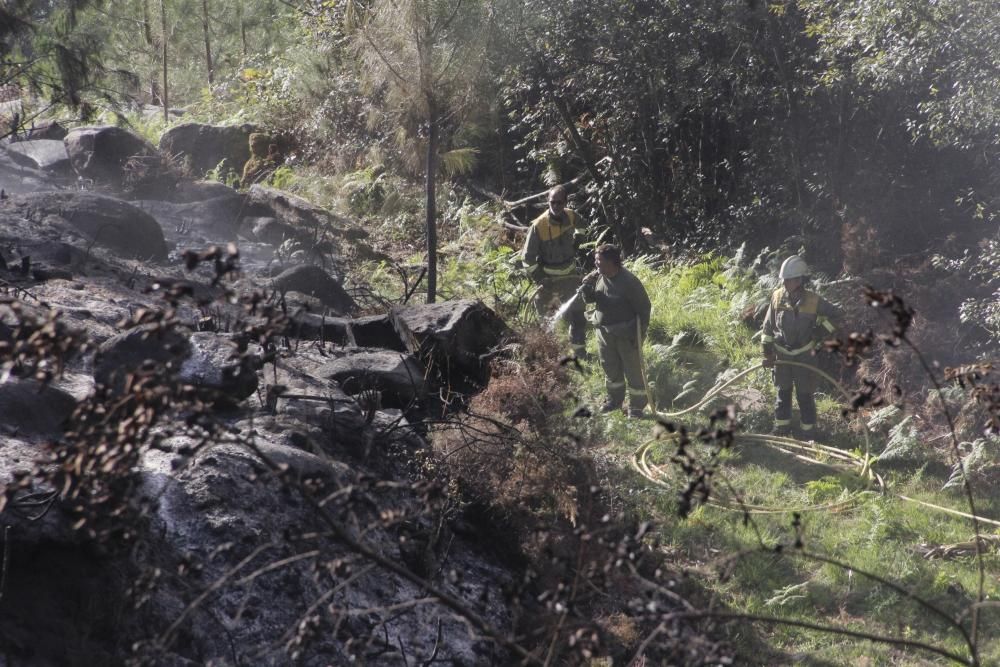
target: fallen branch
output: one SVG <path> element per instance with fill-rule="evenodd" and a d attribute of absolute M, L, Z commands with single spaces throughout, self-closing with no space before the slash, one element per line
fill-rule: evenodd
<path fill-rule="evenodd" d="M 503 207 L 505 214 L 513 217 L 513 211 L 537 200 L 546 198 L 551 188 L 542 191 L 514 201 L 510 201 L 497 194 L 470 182 L 466 185 L 474 192 L 491 200 Z M 590 173 L 584 173 L 560 185 L 568 188 L 590 179 Z M 508 222 L 502 220 L 501 224 L 506 228 L 516 231 L 527 232 L 528 226 Z M 610 161 L 610 157 L 603 157 L 596 164 Z"/>

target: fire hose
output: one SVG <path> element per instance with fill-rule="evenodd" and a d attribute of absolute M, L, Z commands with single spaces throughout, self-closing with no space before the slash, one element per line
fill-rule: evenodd
<path fill-rule="evenodd" d="M 852 508 L 865 496 L 873 493 L 888 494 L 889 490 L 884 478 L 873 469 L 877 457 L 870 455 L 870 431 L 865 424 L 865 446 L 863 453 L 851 452 L 812 441 L 802 441 L 790 437 L 767 434 L 744 433 L 737 436 L 738 441 L 761 444 L 776 449 L 808 463 L 831 467 L 837 470 L 854 472 L 867 487 L 835 502 L 795 507 L 770 507 L 745 503 L 736 496 L 716 493 L 707 503 L 721 509 L 753 514 L 774 514 L 794 512 L 843 511 Z M 658 446 L 678 439 L 681 434 L 664 432 L 640 445 L 633 454 L 631 462 L 633 468 L 648 481 L 661 488 L 675 488 L 669 483 L 667 472 L 672 463 L 669 456 L 664 460 L 656 460 Z M 701 399 L 689 407 L 671 412 L 656 411 L 644 370 L 643 379 L 651 405 L 658 420 L 668 421 L 700 410 L 729 387 L 764 366 L 757 363 L 728 378 L 719 381 L 705 393 Z M 999 527 L 999 521 L 924 501 L 902 494 L 892 494 L 899 499 L 933 510 Z M 851 398 L 846 389 L 826 372 L 809 364 L 779 360 L 775 363 L 805 368 L 831 383 L 844 398 Z"/>

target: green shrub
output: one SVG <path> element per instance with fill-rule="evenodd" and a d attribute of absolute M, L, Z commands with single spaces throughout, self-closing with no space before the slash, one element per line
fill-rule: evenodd
<path fill-rule="evenodd" d="M 387 187 L 383 168 L 379 166 L 374 166 L 347 173 L 341 177 L 339 185 L 340 192 L 351 214 L 361 217 L 373 216 L 382 213 L 384 204 L 391 189 Z"/>
<path fill-rule="evenodd" d="M 227 160 L 223 159 L 212 169 L 205 173 L 205 180 L 213 180 L 234 188 L 239 184 L 240 178 L 240 174 L 234 169 L 230 167 Z"/>
<path fill-rule="evenodd" d="M 268 179 L 269 184 L 277 189 L 286 190 L 291 189 L 297 179 L 294 171 L 289 165 L 279 165 Z"/>

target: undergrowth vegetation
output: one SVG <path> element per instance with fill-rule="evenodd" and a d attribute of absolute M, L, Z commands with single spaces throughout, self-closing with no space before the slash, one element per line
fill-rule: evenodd
<path fill-rule="evenodd" d="M 376 15 L 382 3 L 274 3 L 219 3 L 217 15 L 239 12 L 239 29 L 224 30 L 205 4 L 204 26 L 176 3 L 159 3 L 181 29 L 161 62 L 154 28 L 137 3 L 125 3 L 112 23 L 96 1 L 66 44 L 82 54 L 102 43 L 107 68 L 93 78 L 106 88 L 85 103 L 65 75 L 66 120 L 126 123 L 153 143 L 173 120 L 126 110 L 169 101 L 157 78 L 170 67 L 189 120 L 258 124 L 294 135 L 296 149 L 268 182 L 344 215 L 367 230 L 381 254 L 352 268 L 380 305 L 408 303 L 419 294 L 430 263 L 440 260 L 440 297 L 481 299 L 514 327 L 520 341 L 495 364 L 492 381 L 459 418 L 431 425 L 433 445 L 421 471 L 449 492 L 448 501 L 483 519 L 526 580 L 509 594 L 531 649 L 550 641 L 549 662 L 598 658 L 680 664 L 691 649 L 707 663 L 727 654 L 678 621 L 720 619 L 742 663 L 923 664 L 926 660 L 974 665 L 1000 663 L 997 585 L 1000 502 L 989 493 L 1000 476 L 1000 396 L 994 366 L 1000 339 L 1000 256 L 994 223 L 997 103 L 995 60 L 986 48 L 997 20 L 993 4 L 896 2 L 700 3 L 539 2 L 490 4 L 501 31 L 459 30 L 453 52 L 479 53 L 490 32 L 490 59 L 458 58 L 464 77 L 407 99 L 400 80 L 371 74 L 389 61 L 361 20 L 418 14 Z M 814 287 L 843 310 L 841 338 L 820 363 L 848 392 L 821 381 L 818 405 L 823 441 L 860 465 L 843 465 L 831 451 L 794 452 L 748 436 L 770 430 L 774 390 L 767 370 L 750 371 L 697 414 L 655 422 L 594 413 L 605 391 L 599 365 L 565 360 L 562 330 L 533 311 L 533 287 L 517 261 L 524 225 L 539 211 L 519 196 L 566 181 L 591 231 L 623 244 L 653 303 L 652 319 L 642 352 L 655 406 L 676 413 L 760 359 L 758 333 L 780 260 L 796 251 L 837 279 L 814 273 Z M 437 248 L 425 248 L 422 164 L 438 189 Z M 217 26 L 216 71 L 202 71 L 197 34 Z M 637 451 L 649 452 L 657 485 L 635 471 Z M 485 6 L 473 2 L 464 13 L 442 1 L 434 11 L 466 20 Z M 404 31 L 387 31 L 410 65 Z M 208 177 L 233 184 L 235 172 L 219 166 Z M 28 72 L 10 80 L 38 87 Z M 119 102 L 100 117 L 97 101 Z M 422 163 L 432 138 L 442 144 Z"/>
<path fill-rule="evenodd" d="M 663 434 L 663 425 L 593 414 L 603 398 L 603 377 L 597 364 L 562 364 L 564 331 L 537 316 L 531 303 L 533 287 L 519 267 L 520 236 L 498 224 L 501 212 L 453 185 L 441 197 L 441 297 L 478 298 L 495 310 L 521 334 L 515 355 L 497 362 L 489 388 L 471 401 L 467 415 L 433 430 L 434 451 L 423 472 L 441 482 L 457 505 L 511 539 L 501 549 L 531 576 L 519 596 L 562 591 L 544 604 L 554 618 L 525 603 L 521 620 L 555 636 L 560 604 L 573 604 L 576 614 L 596 619 L 582 655 L 631 656 L 658 627 L 657 620 L 635 610 L 629 598 L 612 590 L 647 586 L 646 576 L 588 580 L 598 589 L 594 595 L 560 589 L 560 582 L 583 566 L 594 567 L 605 552 L 588 552 L 579 539 L 608 515 L 615 530 L 650 522 L 640 541 L 644 557 L 683 581 L 698 581 L 684 593 L 698 603 L 689 617 L 733 620 L 722 630 L 745 663 L 770 664 L 808 659 L 836 664 L 922 664 L 925 659 L 982 664 L 1000 660 L 997 615 L 987 606 L 978 619 L 977 663 L 968 658 L 968 641 L 948 617 L 966 624 L 979 596 L 977 545 L 968 519 L 937 508 L 968 512 L 962 490 L 966 476 L 974 483 L 980 516 L 1000 519 L 1000 505 L 986 492 L 1000 475 L 997 432 L 983 429 L 992 407 L 982 388 L 946 380 L 938 393 L 927 382 L 899 387 L 915 375 L 913 354 L 899 347 L 861 352 L 851 367 L 824 359 L 823 366 L 852 391 L 878 393 L 882 398 L 844 416 L 850 397 L 821 382 L 818 405 L 825 444 L 872 459 L 885 488 L 823 460 L 805 461 L 739 435 L 770 430 L 773 387 L 767 371 L 753 371 L 699 414 L 673 424 L 695 434 L 709 410 L 736 405 L 735 443 L 719 455 L 716 495 L 770 511 L 749 515 L 737 507 L 708 503 L 680 516 L 689 480 L 670 463 L 676 440 L 664 439 L 658 449 L 665 487 L 652 487 L 628 467 L 638 447 Z M 669 261 L 658 254 L 635 255 L 626 264 L 645 284 L 654 308 L 643 357 L 658 410 L 668 413 L 695 403 L 710 388 L 759 361 L 759 329 L 783 251 L 765 249 L 754 257 L 743 247 L 730 254 L 710 253 Z M 372 289 L 392 303 L 413 297 L 424 259 L 419 230 L 419 189 L 402 177 L 371 167 L 332 176 L 293 164 L 283 186 L 364 223 L 390 258 L 361 266 Z M 961 306 L 964 325 L 988 332 L 972 355 L 988 356 L 995 344 L 990 296 L 995 280 L 990 246 L 978 256 L 958 261 L 936 260 L 939 272 L 980 280 L 977 293 Z M 880 327 L 854 276 L 829 281 L 819 274 L 814 286 L 844 311 L 844 333 Z M 986 583 L 981 593 L 986 601 L 1000 595 L 994 574 L 1000 571 L 995 524 L 987 523 L 979 542 Z M 952 447 L 940 401 L 954 413 L 957 443 Z M 886 582 L 915 593 L 944 615 L 936 615 Z M 711 437 L 691 449 L 712 457 Z M 668 643 L 646 653 L 665 657 Z M 892 641 L 866 642 L 872 634 Z"/>
<path fill-rule="evenodd" d="M 710 664 L 730 661 L 730 649 L 707 639 L 696 627 L 673 621 L 670 634 L 658 631 L 661 615 L 670 611 L 678 594 L 697 594 L 674 576 L 673 571 L 646 537 L 650 524 L 642 521 L 610 481 L 600 459 L 599 439 L 587 430 L 590 414 L 584 406 L 565 410 L 575 399 L 567 393 L 574 366 L 561 362 L 561 346 L 557 339 L 538 327 L 528 327 L 510 358 L 497 362 L 491 384 L 471 401 L 468 412 L 454 422 L 438 426 L 433 434 L 434 456 L 428 460 L 428 471 L 461 500 L 468 515 L 478 516 L 490 527 L 487 536 L 509 558 L 523 560 L 525 578 L 512 602 L 526 637 L 553 637 L 547 655 L 576 665 L 579 658 L 628 662 L 647 659 L 662 664 Z"/>
<path fill-rule="evenodd" d="M 773 389 L 767 372 L 752 372 L 705 409 L 736 405 L 732 445 L 716 451 L 714 437 L 695 438 L 704 416 L 695 415 L 659 425 L 615 415 L 591 416 L 603 393 L 603 379 L 597 364 L 558 364 L 560 343 L 537 328 L 525 329 L 522 356 L 499 367 L 489 389 L 474 401 L 475 410 L 499 419 L 518 433 L 495 461 L 474 448 L 463 450 L 460 478 L 477 480 L 474 496 L 507 508 L 506 520 L 526 533 L 539 517 L 571 519 L 580 506 L 568 461 L 591 460 L 591 475 L 629 516 L 656 522 L 656 550 L 702 584 L 717 617 L 733 620 L 725 632 L 747 651 L 739 660 L 758 665 L 809 660 L 839 664 L 924 664 L 926 660 L 984 665 L 1000 659 L 1000 643 L 992 641 L 1000 627 L 1000 617 L 979 603 L 1000 594 L 994 577 L 988 576 L 980 593 L 977 550 L 964 489 L 966 475 L 973 483 L 981 529 L 979 556 L 987 574 L 1000 571 L 994 534 L 1000 522 L 1000 508 L 987 491 L 996 471 L 995 395 L 987 367 L 970 383 L 954 372 L 904 396 L 894 386 L 866 380 L 857 367 L 826 358 L 823 363 L 850 393 L 821 381 L 818 405 L 825 443 L 873 464 L 879 482 L 821 453 L 803 457 L 740 435 L 769 430 Z M 739 252 L 733 256 L 708 255 L 669 265 L 652 257 L 635 257 L 627 266 L 643 280 L 654 304 L 644 357 L 660 411 L 673 411 L 695 403 L 708 388 L 758 361 L 760 344 L 755 334 L 775 281 L 771 252 L 750 259 Z M 717 461 L 710 502 L 682 512 L 681 500 L 692 479 L 674 463 L 677 428 L 691 434 L 694 460 Z M 448 283 L 462 294 L 505 306 L 488 288 L 498 280 L 520 280 L 508 263 L 487 257 L 477 264 L 453 260 L 452 270 L 464 280 Z M 818 281 L 817 290 L 835 297 L 844 314 L 843 334 L 845 342 L 855 323 L 880 322 L 869 313 L 873 301 L 850 280 Z M 653 487 L 628 469 L 636 451 L 653 439 L 662 486 Z M 854 350 L 871 364 L 918 363 L 898 346 L 898 337 L 889 357 L 870 349 Z M 955 418 L 957 445 L 947 433 L 943 404 Z M 978 615 L 974 654 L 966 631 L 971 615 Z M 881 322 L 886 342 L 893 342 L 893 324 Z M 745 633 L 749 622 L 763 635 Z"/>

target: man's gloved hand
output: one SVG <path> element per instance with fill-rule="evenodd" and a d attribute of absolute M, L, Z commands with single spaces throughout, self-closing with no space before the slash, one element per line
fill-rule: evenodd
<path fill-rule="evenodd" d="M 529 278 L 536 283 L 541 283 L 545 277 L 545 273 L 543 268 L 540 264 L 535 266 L 528 271 Z"/>
<path fill-rule="evenodd" d="M 762 349 L 762 357 L 763 355 L 762 366 L 765 368 L 774 368 L 776 361 L 776 352 L 773 344 L 769 342 L 764 342 Z"/>
<path fill-rule="evenodd" d="M 587 302 L 594 302 L 595 287 L 593 283 L 583 282 L 576 292 Z"/>

